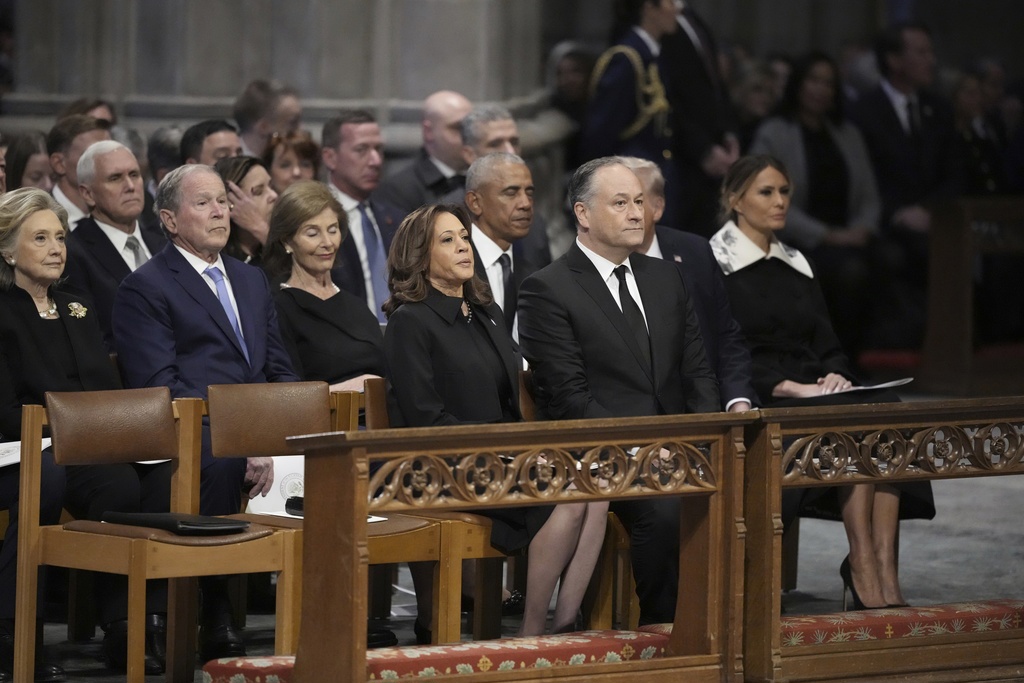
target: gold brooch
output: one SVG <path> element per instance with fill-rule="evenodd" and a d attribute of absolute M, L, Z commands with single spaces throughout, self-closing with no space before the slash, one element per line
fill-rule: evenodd
<path fill-rule="evenodd" d="M 89 310 L 80 303 L 76 302 L 71 302 L 68 307 L 70 315 L 76 318 L 84 318 Z"/>

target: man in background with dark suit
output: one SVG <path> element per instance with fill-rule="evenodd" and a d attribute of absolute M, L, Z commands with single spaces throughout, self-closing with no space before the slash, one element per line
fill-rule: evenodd
<path fill-rule="evenodd" d="M 80 221 L 77 229 L 68 236 L 66 273 L 69 285 L 90 296 L 95 306 L 104 339 L 109 349 L 114 351 L 111 317 L 115 296 L 121 281 L 163 248 L 167 241 L 161 229 L 142 224 L 139 219 L 144 207 L 143 177 L 138 162 L 130 150 L 120 143 L 113 141 L 101 141 L 92 144 L 80 158 L 77 168 L 80 194 L 91 208 L 91 214 Z"/>
<path fill-rule="evenodd" d="M 346 109 L 324 124 L 322 132 L 322 158 L 329 175 L 328 187 L 342 205 L 348 220 L 349 238 L 343 241 L 337 263 L 331 274 L 336 286 L 366 300 L 368 306 L 381 323 L 387 322 L 381 307 L 389 295 L 386 278 L 386 259 L 393 236 L 405 214 L 401 210 L 370 198 L 380 183 L 384 149 L 380 127 L 372 114 L 366 110 Z"/>
<path fill-rule="evenodd" d="M 129 387 L 168 386 L 174 398 L 189 397 L 206 398 L 208 385 L 297 381 L 278 329 L 276 311 L 263 271 L 221 254 L 229 234 L 229 210 L 225 185 L 214 169 L 204 165 L 187 165 L 170 172 L 159 185 L 156 205 L 171 242 L 123 281 L 114 301 L 113 331 L 124 383 Z M 269 491 L 273 481 L 273 461 L 269 458 L 213 459 L 208 425 L 203 425 L 200 512 L 207 515 L 234 514 L 240 509 L 243 484 L 251 484 L 250 497 Z M 245 647 L 232 622 L 226 584 L 221 576 L 202 579 L 200 655 L 203 659 L 245 655 Z"/>
<path fill-rule="evenodd" d="M 688 3 L 684 3 L 677 17 L 679 30 L 663 38 L 661 60 L 666 78 L 666 88 L 672 111 L 673 151 L 680 173 L 681 210 L 678 221 L 672 226 L 709 237 L 719 229 L 717 218 L 719 187 L 722 177 L 739 156 L 736 116 L 729 98 L 728 88 L 719 71 L 717 46 L 710 28 Z"/>
<path fill-rule="evenodd" d="M 465 202 L 474 222 L 471 236 L 477 274 L 490 284 L 494 300 L 502 310 L 508 331 L 517 339 L 515 321 L 519 286 L 525 277 L 537 269 L 522 252 L 521 240 L 529 234 L 533 220 L 533 184 L 531 172 L 520 156 L 501 152 L 479 157 L 468 169 Z"/>
<path fill-rule="evenodd" d="M 463 157 L 460 127 L 462 119 L 470 112 L 472 105 L 466 97 L 454 91 L 442 90 L 429 95 L 423 102 L 422 137 L 423 145 L 414 160 L 403 168 L 384 179 L 373 197 L 409 213 L 423 205 L 437 203 L 450 192 L 462 189 L 465 181 L 464 174 L 468 165 Z"/>
<path fill-rule="evenodd" d="M 587 162 L 575 172 L 569 186 L 569 197 L 577 223 L 577 240 L 566 254 L 525 280 L 520 288 L 519 329 L 521 346 L 534 374 L 538 413 L 548 419 L 566 419 L 658 415 L 719 411 L 720 401 L 716 378 L 708 364 L 694 308 L 678 269 L 666 262 L 635 253 L 644 238 L 642 186 L 634 173 L 613 156 Z M 673 620 L 678 576 L 679 500 L 664 499 L 613 503 L 612 508 L 630 531 L 632 560 L 643 624 Z"/>
<path fill-rule="evenodd" d="M 692 300 L 700 327 L 709 364 L 718 378 L 722 410 L 743 411 L 751 409 L 756 393 L 751 383 L 752 374 L 751 357 L 740 327 L 732 315 L 721 269 L 714 257 L 707 239 L 691 233 L 657 225 L 664 207 L 664 179 L 657 165 L 647 160 L 625 156 L 622 162 L 636 174 L 644 190 L 644 239 L 637 251 L 653 258 L 660 258 L 675 264 L 682 276 Z"/>
<path fill-rule="evenodd" d="M 875 45 L 876 58 L 882 78 L 879 85 L 860 96 L 849 115 L 864 136 L 882 200 L 881 262 L 892 288 L 885 298 L 886 303 L 896 306 L 875 316 L 881 321 L 895 321 L 877 342 L 887 346 L 911 347 L 919 345 L 923 333 L 925 297 L 928 265 L 928 233 L 932 222 L 928 202 L 956 196 L 960 192 L 962 171 L 954 143 L 955 133 L 951 109 L 946 102 L 927 90 L 934 80 L 935 60 L 930 34 L 923 24 L 908 23 L 893 25 L 879 36 Z"/>

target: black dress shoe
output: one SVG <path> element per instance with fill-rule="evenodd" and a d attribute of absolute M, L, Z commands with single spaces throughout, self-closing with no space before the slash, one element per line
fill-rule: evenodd
<path fill-rule="evenodd" d="M 165 653 L 166 625 L 163 615 L 152 614 L 147 616 L 145 642 L 144 671 L 146 675 L 159 675 L 165 672 Z M 112 672 L 122 674 L 127 671 L 128 647 L 128 620 L 119 620 L 105 625 L 102 650 L 106 666 Z"/>
<path fill-rule="evenodd" d="M 34 672 L 34 679 L 36 683 L 59 683 L 66 680 L 66 675 L 63 669 L 56 665 L 44 662 L 42 658 L 42 639 L 37 637 L 36 650 L 36 662 Z M 13 681 L 14 655 L 14 639 L 11 633 L 4 631 L 0 631 L 0 675 L 8 675 L 7 681 Z"/>
<path fill-rule="evenodd" d="M 204 623 L 201 627 L 199 637 L 199 656 L 204 663 L 212 660 L 236 657 L 242 657 L 246 655 L 246 648 L 240 634 L 228 618 L 208 623 Z"/>
<path fill-rule="evenodd" d="M 502 616 L 507 616 L 520 615 L 524 613 L 525 605 L 525 596 L 518 590 L 512 590 L 509 597 L 502 602 Z"/>
<path fill-rule="evenodd" d="M 368 649 L 394 646 L 398 644 L 397 636 L 390 630 L 378 627 L 368 627 L 367 634 L 367 645 Z"/>
<path fill-rule="evenodd" d="M 422 645 L 428 645 L 432 643 L 432 632 L 430 628 L 421 625 L 418 619 L 414 619 L 413 628 L 417 644 Z"/>

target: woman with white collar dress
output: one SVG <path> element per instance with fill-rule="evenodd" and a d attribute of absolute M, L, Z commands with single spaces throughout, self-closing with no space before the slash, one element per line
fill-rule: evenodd
<path fill-rule="evenodd" d="M 806 257 L 798 250 L 779 241 L 774 233 L 785 227 L 791 186 L 784 164 L 769 155 L 743 157 L 733 165 L 723 181 L 722 207 L 729 220 L 710 242 L 724 275 L 734 317 L 742 328 L 752 354 L 754 386 L 764 407 L 853 403 L 895 402 L 900 399 L 886 390 L 877 390 L 843 393 L 858 382 L 834 332 L 815 271 Z M 839 569 L 845 586 L 851 589 L 855 609 L 881 608 L 906 605 L 898 580 L 897 549 L 900 518 L 930 518 L 935 515 L 930 486 L 925 483 L 899 487 L 867 484 L 821 489 L 799 490 L 783 499 L 783 521 L 786 526 L 802 509 L 818 516 L 836 517 L 829 509 L 829 499 L 835 496 L 851 550 Z"/>

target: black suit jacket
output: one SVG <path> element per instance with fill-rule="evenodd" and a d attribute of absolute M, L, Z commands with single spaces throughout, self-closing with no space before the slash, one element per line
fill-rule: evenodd
<path fill-rule="evenodd" d="M 962 185 L 962 173 L 954 142 L 955 133 L 950 109 L 944 101 L 926 91 L 918 92 L 921 127 L 920 141 L 916 144 L 902 126 L 891 102 L 880 84 L 860 97 L 851 108 L 850 116 L 863 135 L 872 163 L 883 204 L 883 222 L 888 223 L 894 211 L 900 208 L 958 194 Z"/>
<path fill-rule="evenodd" d="M 515 298 L 510 302 L 505 302 L 505 308 L 499 308 L 507 323 L 506 327 L 511 330 L 512 324 L 511 320 L 514 316 L 518 305 L 518 292 L 524 279 L 539 269 L 529 260 L 524 251 L 520 240 L 512 244 L 513 268 L 512 272 L 513 280 L 513 291 Z M 486 283 L 489 282 L 484 265 L 474 242 L 472 244 L 476 274 Z"/>
<path fill-rule="evenodd" d="M 520 420 L 517 360 L 499 308 L 493 303 L 485 307 L 472 305 L 473 315 L 483 322 L 492 345 L 501 360 L 511 392 L 505 395 L 509 403 L 502 405 L 502 392 L 491 369 L 492 358 L 487 358 L 460 343 L 464 336 L 456 327 L 466 325 L 458 311 L 462 303 L 431 288 L 426 299 L 421 302 L 403 304 L 391 316 L 385 331 L 384 345 L 392 396 L 389 412 L 393 426 L 428 426 L 465 423 L 490 423 L 503 421 L 507 413 Z M 476 319 L 469 324 L 478 325 Z"/>
<path fill-rule="evenodd" d="M 644 307 L 651 343 L 652 368 L 648 369 L 632 332 L 597 269 L 574 242 L 567 253 L 523 282 L 520 292 L 519 313 L 520 344 L 534 374 L 538 412 L 550 419 L 563 419 L 710 412 L 721 409 L 716 378 L 708 364 L 694 308 L 678 270 L 664 261 L 633 253 L 630 260 Z"/>
<path fill-rule="evenodd" d="M 62 347 L 54 344 L 50 338 L 55 328 L 53 321 L 41 320 L 30 294 L 15 286 L 7 290 L 0 290 L 0 408 L 0 434 L 5 441 L 20 439 L 21 406 L 25 404 L 43 404 L 45 392 L 120 389 L 120 383 L 103 342 L 94 305 L 87 298 L 74 293 L 51 288 L 51 294 L 74 354 L 73 362 L 78 372 L 78 380 L 70 379 L 63 370 L 67 360 L 53 358 L 53 353 Z M 72 315 L 72 307 L 82 315 Z"/>
<path fill-rule="evenodd" d="M 86 294 L 92 299 L 107 348 L 113 351 L 113 341 L 111 317 L 115 295 L 122 280 L 130 274 L 131 270 L 92 216 L 82 219 L 67 240 L 67 262 L 65 271 L 68 286 Z M 156 255 L 168 241 L 161 228 L 145 225 L 140 219 L 140 232 L 151 254 Z"/>
<path fill-rule="evenodd" d="M 453 182 L 446 178 L 430 159 L 425 149 L 421 148 L 414 160 L 403 168 L 383 180 L 373 196 L 379 201 L 409 213 L 423 205 L 437 203 L 454 187 Z"/>
<path fill-rule="evenodd" d="M 350 237 L 343 240 L 335 266 L 332 271 L 332 279 L 338 287 L 366 301 L 366 290 L 364 276 L 355 244 Z M 370 208 L 379 229 L 386 255 L 389 250 L 395 233 L 406 214 L 395 207 L 370 199 Z M 360 225 L 348 225 L 349 232 L 362 229 Z"/>
<path fill-rule="evenodd" d="M 692 300 L 700 326 L 708 362 L 718 379 L 722 408 L 733 399 L 744 398 L 757 405 L 757 395 L 752 384 L 752 365 L 751 356 L 740 327 L 732 315 L 724 278 L 707 240 L 697 235 L 657 225 L 656 232 L 663 258 L 675 264 L 682 276 Z"/>

